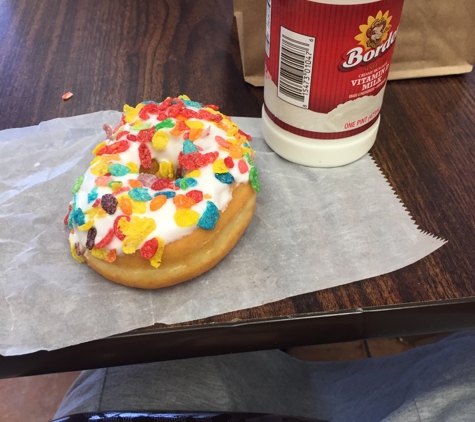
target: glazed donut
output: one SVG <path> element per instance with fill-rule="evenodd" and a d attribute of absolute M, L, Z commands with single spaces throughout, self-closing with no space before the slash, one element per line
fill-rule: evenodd
<path fill-rule="evenodd" d="M 72 188 L 73 198 L 64 222 L 70 229 L 69 242 L 72 256 L 80 262 L 86 261 L 88 265 L 109 280 L 128 286 L 147 289 L 166 287 L 194 278 L 216 265 L 235 245 L 250 222 L 254 212 L 256 192 L 260 190 L 257 170 L 253 163 L 254 153 L 250 145 L 251 138 L 213 105 L 205 106 L 182 95 L 157 103 L 152 101 L 140 103 L 135 108 L 125 105 L 121 121 L 115 129 L 105 125 L 107 139 L 93 150 L 94 159 L 85 174 L 77 178 Z"/>

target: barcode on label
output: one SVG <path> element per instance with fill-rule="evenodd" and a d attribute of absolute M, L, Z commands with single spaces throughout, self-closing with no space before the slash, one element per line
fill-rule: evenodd
<path fill-rule="evenodd" d="M 306 36 L 281 27 L 280 40 L 279 74 L 278 79 L 278 97 L 285 101 L 302 108 L 308 108 L 313 62 L 315 38 Z"/>

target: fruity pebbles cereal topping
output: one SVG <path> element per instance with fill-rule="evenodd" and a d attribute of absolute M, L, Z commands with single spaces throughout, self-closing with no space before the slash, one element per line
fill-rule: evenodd
<path fill-rule="evenodd" d="M 219 211 L 224 211 L 232 198 L 232 190 L 237 184 L 250 182 L 256 192 L 260 191 L 258 173 L 253 161 L 254 153 L 250 145 L 251 137 L 239 129 L 231 119 L 219 112 L 217 106 L 200 104 L 183 95 L 176 98 L 168 98 L 160 103 L 149 101 L 138 104 L 135 108 L 125 105 L 121 121 L 113 131 L 109 125 L 104 125 L 107 139 L 96 147 L 93 152 L 94 158 L 86 174 L 77 178 L 72 187 L 73 198 L 64 221 L 71 231 L 69 239 L 71 251 L 74 258 L 81 262 L 86 248 L 95 257 L 110 263 L 115 261 L 117 255 L 137 252 L 154 267 L 158 268 L 166 244 L 177 240 L 189 234 L 196 229 L 213 230 L 220 216 Z"/>

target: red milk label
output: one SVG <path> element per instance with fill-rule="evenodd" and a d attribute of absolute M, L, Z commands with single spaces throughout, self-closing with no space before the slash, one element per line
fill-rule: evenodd
<path fill-rule="evenodd" d="M 336 139 L 351 136 L 365 131 L 376 122 L 381 106 L 404 0 L 384 0 L 361 4 L 361 0 L 347 1 L 360 4 L 341 5 L 321 3 L 309 0 L 267 0 L 266 39 L 266 70 L 264 102 L 267 114 L 274 122 L 285 130 L 306 137 L 318 139 Z"/>

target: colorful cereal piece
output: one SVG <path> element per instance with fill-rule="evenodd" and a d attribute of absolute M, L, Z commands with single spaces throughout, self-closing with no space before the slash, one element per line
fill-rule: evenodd
<path fill-rule="evenodd" d="M 142 131 L 144 130 L 155 129 L 151 127 L 153 125 L 150 123 L 146 123 L 139 120 L 137 120 L 134 124 L 130 126 L 130 129 L 136 131 Z M 141 142 L 148 142 L 148 140 L 145 140 L 145 138 L 150 135 L 144 134 Z M 137 141 L 139 141 L 139 138 L 137 134 Z"/>
<path fill-rule="evenodd" d="M 107 145 L 106 141 L 103 141 L 103 142 L 97 145 L 94 149 L 92 153 L 93 155 L 97 155 L 97 152 L 101 150 L 103 147 Z"/>
<path fill-rule="evenodd" d="M 125 238 L 125 236 L 120 229 L 118 225 L 119 221 L 123 218 L 124 218 L 128 221 L 130 221 L 130 216 L 126 215 L 119 215 L 114 221 L 113 226 L 113 230 L 115 235 L 119 240 L 123 241 Z"/>
<path fill-rule="evenodd" d="M 248 153 L 244 153 L 243 156 L 244 158 L 250 166 L 254 166 L 254 162 L 250 154 Z"/>
<path fill-rule="evenodd" d="M 234 177 L 229 173 L 221 173 L 219 174 L 215 174 L 215 177 L 220 181 L 225 184 L 232 184 L 234 181 Z"/>
<path fill-rule="evenodd" d="M 216 138 L 215 139 L 218 144 L 219 145 L 225 148 L 229 148 L 231 145 L 230 143 L 220 136 L 218 135 L 214 137 Z"/>
<path fill-rule="evenodd" d="M 81 246 L 79 242 L 76 242 L 74 246 L 75 246 L 75 249 L 78 256 L 82 256 L 84 255 L 84 251 L 82 246 Z"/>
<path fill-rule="evenodd" d="M 97 234 L 97 230 L 94 226 L 90 228 L 87 233 L 87 237 L 86 248 L 90 250 L 94 247 L 95 243 L 95 238 Z"/>
<path fill-rule="evenodd" d="M 125 236 L 122 246 L 124 253 L 129 254 L 135 253 L 139 246 L 156 228 L 156 223 L 152 218 L 132 216 L 131 221 L 124 219 L 120 219 L 118 223 L 118 227 Z"/>
<path fill-rule="evenodd" d="M 113 215 L 116 211 L 118 203 L 118 200 L 111 194 L 104 194 L 101 198 L 101 206 L 109 215 Z"/>
<path fill-rule="evenodd" d="M 177 194 L 173 199 L 173 201 L 177 209 L 190 209 L 196 203 L 194 199 L 191 197 L 181 194 Z"/>
<path fill-rule="evenodd" d="M 107 124 L 105 124 L 103 125 L 103 129 L 105 132 L 106 136 L 106 140 L 116 140 L 120 139 L 121 136 L 128 133 L 127 131 L 120 131 L 116 133 L 113 131 L 111 126 Z"/>
<path fill-rule="evenodd" d="M 109 263 L 115 262 L 117 255 L 116 249 L 111 249 L 108 253 L 106 258 L 106 262 Z"/>
<path fill-rule="evenodd" d="M 162 207 L 166 202 L 167 201 L 167 197 L 164 195 L 157 195 L 151 200 L 150 205 L 150 210 L 152 211 L 156 211 Z"/>
<path fill-rule="evenodd" d="M 81 176 L 79 176 L 75 181 L 73 185 L 72 192 L 74 194 L 75 194 L 79 191 L 82 184 L 85 178 L 85 176 L 83 175 Z"/>
<path fill-rule="evenodd" d="M 187 183 L 189 188 L 190 187 L 194 187 L 198 184 L 197 180 L 191 177 L 186 177 Z"/>
<path fill-rule="evenodd" d="M 229 153 L 232 158 L 234 159 L 238 159 L 242 158 L 243 154 L 242 149 L 240 146 L 236 145 L 231 145 L 229 149 Z"/>
<path fill-rule="evenodd" d="M 118 227 L 123 235 L 132 237 L 135 236 L 145 237 L 149 235 L 156 227 L 155 221 L 151 218 L 143 217 L 133 216 L 130 218 L 123 218 L 119 219 L 118 223 Z"/>
<path fill-rule="evenodd" d="M 183 121 L 178 121 L 174 128 L 170 131 L 170 134 L 173 136 L 179 136 L 188 129 L 186 125 Z"/>
<path fill-rule="evenodd" d="M 137 118 L 139 110 L 145 105 L 141 104 L 137 105 L 135 108 L 130 106 L 126 104 L 125 106 L 124 104 L 124 113 L 125 117 L 124 118 L 126 123 L 131 123 Z"/>
<path fill-rule="evenodd" d="M 137 136 L 137 141 L 142 143 L 146 142 L 150 142 L 154 136 L 155 132 L 155 128 L 153 127 L 151 127 L 151 128 L 143 130 L 140 131 Z"/>
<path fill-rule="evenodd" d="M 159 178 L 152 184 L 151 189 L 158 191 L 167 188 L 173 189 L 176 188 L 175 183 L 173 179 L 163 178 Z"/>
<path fill-rule="evenodd" d="M 214 172 L 215 173 L 219 174 L 223 173 L 227 173 L 229 171 L 227 166 L 222 158 L 219 158 L 214 162 L 212 167 Z"/>
<path fill-rule="evenodd" d="M 158 246 L 157 250 L 154 255 L 150 260 L 150 264 L 155 268 L 158 268 L 161 264 L 162 257 L 164 250 L 165 245 L 163 240 L 157 236 Z"/>
<path fill-rule="evenodd" d="M 195 170 L 212 163 L 214 163 L 219 156 L 219 153 L 215 151 L 203 154 L 196 152 L 187 154 L 179 153 L 178 161 L 181 166 L 189 171 Z"/>
<path fill-rule="evenodd" d="M 240 144 L 244 147 L 250 148 L 250 146 L 248 142 L 247 143 L 247 138 L 243 136 L 238 133 L 238 134 L 235 135 L 235 138 L 239 144 Z"/>
<path fill-rule="evenodd" d="M 159 192 L 155 194 L 155 197 L 160 196 L 164 196 L 169 199 L 172 198 L 174 198 L 176 196 L 176 192 L 169 191 L 165 191 L 163 192 Z"/>
<path fill-rule="evenodd" d="M 141 257 L 145 259 L 151 259 L 155 254 L 158 248 L 159 244 L 157 239 L 156 238 L 152 238 L 144 243 L 141 248 L 140 251 Z"/>
<path fill-rule="evenodd" d="M 167 97 L 163 102 L 159 104 L 158 108 L 163 111 L 164 110 L 170 106 L 172 102 L 172 98 L 171 97 Z"/>
<path fill-rule="evenodd" d="M 67 93 L 66 91 L 66 93 L 62 95 L 62 99 L 65 101 L 66 101 L 73 97 L 74 94 L 73 93 L 68 91 Z"/>
<path fill-rule="evenodd" d="M 200 109 L 200 108 L 204 107 L 199 103 L 194 101 L 192 101 L 189 99 L 184 99 L 184 103 L 188 106 Z M 181 99 L 181 96 L 180 97 Z"/>
<path fill-rule="evenodd" d="M 152 199 L 152 196 L 149 195 L 148 190 L 147 188 L 133 188 L 129 193 L 130 198 L 134 200 L 135 201 L 148 201 Z"/>
<path fill-rule="evenodd" d="M 112 144 L 103 146 L 96 154 L 99 156 L 101 155 L 108 154 L 108 155 L 113 154 L 124 152 L 129 149 L 130 143 L 126 140 L 122 140 L 124 141 L 119 141 Z"/>
<path fill-rule="evenodd" d="M 94 247 L 91 251 L 91 255 L 98 259 L 103 260 L 105 261 L 107 257 L 108 253 L 108 251 L 104 248 L 98 248 Z"/>
<path fill-rule="evenodd" d="M 63 220 L 64 225 L 68 225 L 68 223 L 72 209 L 72 205 L 70 204 L 69 203 L 68 210 L 67 214 Z"/>
<path fill-rule="evenodd" d="M 200 121 L 196 120 L 188 120 L 184 123 L 191 129 L 203 129 L 204 127 L 204 123 Z"/>
<path fill-rule="evenodd" d="M 209 136 L 211 129 L 211 128 L 212 127 L 208 126 L 202 130 L 201 134 L 201 138 L 205 138 L 205 137 Z"/>
<path fill-rule="evenodd" d="M 70 241 L 70 247 L 71 253 L 74 259 L 81 263 L 85 262 L 85 259 L 81 256 L 77 254 L 77 252 L 75 244 Z"/>
<path fill-rule="evenodd" d="M 175 181 L 175 185 L 176 185 L 182 190 L 187 190 L 189 187 L 187 182 L 187 178 L 180 178 Z"/>
<path fill-rule="evenodd" d="M 253 140 L 252 139 L 252 137 L 244 132 L 240 129 L 239 129 L 238 133 L 243 136 L 249 141 Z"/>
<path fill-rule="evenodd" d="M 242 159 L 238 162 L 238 168 L 241 174 L 245 174 L 248 170 L 249 168 L 247 163 Z"/>
<path fill-rule="evenodd" d="M 131 198 L 130 199 L 132 206 L 132 213 L 139 214 L 144 214 L 147 210 L 146 203 L 142 201 L 136 201 Z"/>
<path fill-rule="evenodd" d="M 189 119 L 194 118 L 198 118 L 198 112 L 194 110 L 190 109 L 183 109 L 183 108 L 179 111 L 179 116 L 178 114 L 177 119 L 183 118 L 186 122 Z"/>
<path fill-rule="evenodd" d="M 101 186 L 103 187 L 108 186 L 108 183 L 113 180 L 111 176 L 100 176 L 95 179 L 95 185 L 97 186 Z"/>
<path fill-rule="evenodd" d="M 224 159 L 224 164 L 225 164 L 227 168 L 232 169 L 234 166 L 234 162 L 232 158 L 232 157 L 229 156 Z"/>
<path fill-rule="evenodd" d="M 258 171 L 256 167 L 252 167 L 249 174 L 251 185 L 256 192 L 259 193 L 261 188 L 258 176 Z"/>
<path fill-rule="evenodd" d="M 119 196 L 121 194 L 130 190 L 130 187 L 124 186 L 121 187 L 121 188 L 117 190 L 112 193 L 115 196 Z"/>
<path fill-rule="evenodd" d="M 95 248 L 99 249 L 103 248 L 109 244 L 112 240 L 114 236 L 114 230 L 115 229 L 111 228 L 103 239 L 99 242 L 95 244 Z"/>
<path fill-rule="evenodd" d="M 197 212 L 193 210 L 189 209 L 178 209 L 176 213 L 174 215 L 174 220 L 176 224 L 180 227 L 190 227 L 196 224 L 200 218 L 200 214 Z"/>
<path fill-rule="evenodd" d="M 141 111 L 133 107 L 131 107 L 127 104 L 124 105 L 124 109 L 125 121 L 128 123 L 132 123 L 137 117 L 139 111 Z"/>
<path fill-rule="evenodd" d="M 139 169 L 137 165 L 135 163 L 129 162 L 126 165 L 130 170 L 131 173 L 139 173 Z"/>
<path fill-rule="evenodd" d="M 183 152 L 184 154 L 188 154 L 194 152 L 198 152 L 198 148 L 189 140 L 185 140 L 183 144 Z"/>
<path fill-rule="evenodd" d="M 158 173 L 159 177 L 163 178 L 172 179 L 174 178 L 174 172 L 173 165 L 172 161 L 161 161 L 159 165 L 159 169 Z"/>
<path fill-rule="evenodd" d="M 198 227 L 208 230 L 214 229 L 220 216 L 219 211 L 215 204 L 211 201 L 207 201 L 206 205 L 206 209 L 200 218 L 198 222 Z"/>
<path fill-rule="evenodd" d="M 174 184 L 182 190 L 186 190 L 197 185 L 198 182 L 193 178 L 184 177 L 184 178 L 177 179 Z"/>
<path fill-rule="evenodd" d="M 125 130 L 122 130 L 116 134 L 115 137 L 116 140 L 120 140 L 121 137 L 125 136 L 127 139 L 127 137 L 129 133 L 129 132 Z"/>
<path fill-rule="evenodd" d="M 132 213 L 132 204 L 130 200 L 127 196 L 123 196 L 119 198 L 118 203 L 119 207 L 123 213 L 127 215 L 131 215 Z"/>
<path fill-rule="evenodd" d="M 130 171 L 130 168 L 124 165 L 118 163 L 114 163 L 110 165 L 109 165 L 107 169 L 107 172 L 111 174 L 112 176 L 117 177 L 123 176 L 127 175 Z"/>
<path fill-rule="evenodd" d="M 138 180 L 132 179 L 130 179 L 126 182 L 128 183 L 130 187 L 135 188 L 139 188 L 143 187 L 142 183 Z"/>
<path fill-rule="evenodd" d="M 79 226 L 81 226 L 85 224 L 85 215 L 80 207 L 71 212 L 70 216 L 73 222 Z"/>
<path fill-rule="evenodd" d="M 188 136 L 191 141 L 195 141 L 201 138 L 203 131 L 203 129 L 191 129 Z"/>
<path fill-rule="evenodd" d="M 78 226 L 78 229 L 82 231 L 88 231 L 94 224 L 94 220 L 92 217 L 88 222 L 80 226 Z"/>
<path fill-rule="evenodd" d="M 201 174 L 200 170 L 194 170 L 190 172 L 185 175 L 188 178 L 198 178 Z"/>
<path fill-rule="evenodd" d="M 108 182 L 108 187 L 114 192 L 115 192 L 122 188 L 123 184 L 123 182 L 119 181 L 113 181 L 115 180 Z"/>
<path fill-rule="evenodd" d="M 151 187 L 155 181 L 156 182 L 158 179 L 158 177 L 152 174 L 144 173 L 143 173 L 138 176 L 137 181 L 144 187 Z"/>
<path fill-rule="evenodd" d="M 152 161 L 151 153 L 147 145 L 143 143 L 139 146 L 139 150 L 138 148 L 140 162 L 143 167 L 147 169 L 151 167 Z"/>
<path fill-rule="evenodd" d="M 161 151 L 165 149 L 169 141 L 169 137 L 167 133 L 162 130 L 158 130 L 153 136 L 151 140 L 152 142 L 153 148 L 158 151 Z"/>
<path fill-rule="evenodd" d="M 198 118 L 214 122 L 219 122 L 222 120 L 222 116 L 220 114 L 216 114 L 215 111 L 208 107 L 205 108 L 198 111 Z"/>
<path fill-rule="evenodd" d="M 122 140 L 109 145 L 109 149 L 108 154 L 122 153 L 128 150 L 130 146 L 130 143 L 126 140 Z M 118 139 L 120 135 L 119 133 L 118 137 Z"/>
<path fill-rule="evenodd" d="M 157 115 L 160 111 L 157 104 L 153 102 L 149 102 L 139 111 L 138 116 L 139 118 L 143 120 L 147 120 L 149 119 L 151 114 L 153 115 Z"/>
<path fill-rule="evenodd" d="M 168 118 L 166 118 L 166 119 L 156 125 L 155 128 L 158 132 L 160 129 L 167 128 L 173 128 L 175 125 L 174 121 L 172 119 Z"/>
<path fill-rule="evenodd" d="M 88 204 L 95 201 L 98 197 L 98 188 L 96 185 L 88 194 L 87 198 L 88 202 Z"/>
<path fill-rule="evenodd" d="M 196 204 L 200 202 L 203 200 L 203 192 L 199 190 L 191 190 L 185 194 L 186 196 L 192 198 Z"/>

